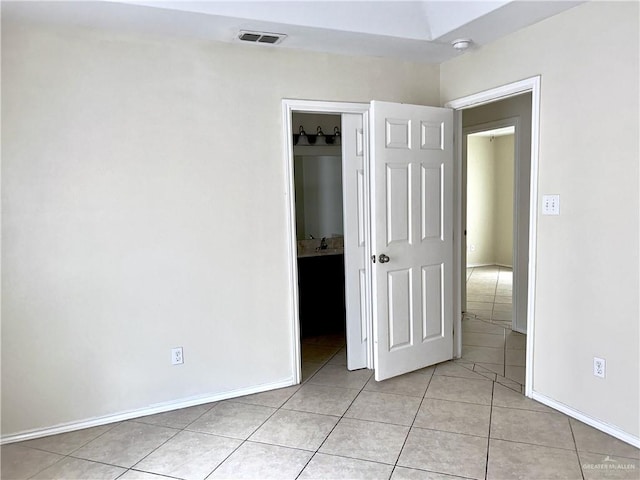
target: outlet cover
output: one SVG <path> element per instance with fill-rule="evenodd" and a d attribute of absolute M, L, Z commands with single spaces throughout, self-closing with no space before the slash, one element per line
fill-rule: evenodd
<path fill-rule="evenodd" d="M 171 350 L 172 362 L 173 365 L 179 365 L 184 363 L 183 351 L 183 347 L 176 347 Z"/>
<path fill-rule="evenodd" d="M 606 370 L 606 363 L 605 359 L 594 357 L 593 362 L 593 372 L 594 376 L 601 378 L 605 378 Z"/>

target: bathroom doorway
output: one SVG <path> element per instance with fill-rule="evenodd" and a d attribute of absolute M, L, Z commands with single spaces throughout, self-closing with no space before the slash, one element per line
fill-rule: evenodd
<path fill-rule="evenodd" d="M 285 117 L 289 187 L 292 194 L 290 219 L 291 251 L 291 282 L 294 299 L 293 306 L 296 319 L 292 333 L 296 342 L 294 358 L 302 358 L 303 362 L 293 361 L 298 381 L 309 375 L 303 370 L 306 363 L 323 363 L 322 355 L 328 354 L 327 348 L 341 347 L 332 360 L 352 370 L 373 367 L 368 345 L 370 324 L 369 320 L 367 259 L 368 207 L 364 201 L 368 188 L 364 179 L 366 147 L 364 123 L 368 114 L 368 105 L 285 100 L 283 104 Z"/>
<path fill-rule="evenodd" d="M 313 343 L 314 338 L 321 342 L 321 337 L 332 337 L 332 344 L 346 344 L 345 305 L 343 194 L 341 136 L 341 115 L 294 112 L 292 116 L 293 133 L 294 170 L 298 275 L 300 338 L 303 343 Z"/>

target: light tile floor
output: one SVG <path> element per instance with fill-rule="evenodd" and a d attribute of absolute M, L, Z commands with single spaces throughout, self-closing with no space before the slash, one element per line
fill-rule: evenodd
<path fill-rule="evenodd" d="M 337 335 L 303 341 L 303 381 L 300 385 L 60 435 L 2 446 L 2 479 L 195 479 L 244 478 L 263 479 L 490 479 L 637 479 L 640 473 L 639 450 L 521 395 L 519 385 L 464 361 L 448 362 L 382 382 L 376 382 L 369 370 L 347 371 L 344 338 Z"/>
<path fill-rule="evenodd" d="M 512 313 L 512 268 L 496 266 L 484 266 L 484 267 L 467 268 L 467 313 L 474 318 L 481 319 L 511 329 Z"/>
<path fill-rule="evenodd" d="M 492 379 L 510 388 L 524 392 L 525 374 L 526 336 L 511 330 L 512 308 L 512 269 L 495 266 L 467 268 L 467 306 L 463 320 L 463 340 L 462 358 L 457 362 L 464 363 L 467 368 L 488 376 Z"/>

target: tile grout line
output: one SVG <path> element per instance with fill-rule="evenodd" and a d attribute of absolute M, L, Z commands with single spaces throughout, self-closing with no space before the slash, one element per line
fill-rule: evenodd
<path fill-rule="evenodd" d="M 392 474 L 398 466 L 397 463 L 405 446 L 409 435 L 414 428 L 422 430 L 426 430 L 445 433 L 451 433 L 459 435 L 463 435 L 481 438 L 485 438 L 482 436 L 449 431 L 415 426 L 415 421 L 424 402 L 424 400 L 427 400 L 426 395 L 431 382 L 436 373 L 434 368 L 434 372 L 429 380 L 427 387 L 423 396 L 418 410 L 414 416 L 414 419 L 401 449 L 393 469 Z M 449 473 L 423 469 L 415 467 L 407 467 L 399 466 L 402 468 L 410 468 L 430 473 L 434 473 L 442 475 L 447 475 L 453 478 L 458 478 L 465 479 L 470 478 L 456 475 Z M 448 401 L 456 403 L 463 403 L 473 405 L 483 405 L 469 402 L 463 402 L 433 398 L 429 398 L 432 400 Z M 451 377 L 444 375 L 439 375 L 451 378 L 460 378 L 467 379 L 464 377 Z M 490 409 L 491 405 L 489 405 Z"/>
<path fill-rule="evenodd" d="M 342 419 L 345 418 L 344 416 L 364 389 L 369 381 L 372 379 L 373 373 L 372 373 L 353 399 L 349 404 L 338 420 L 314 452 L 295 478 L 298 479 L 302 473 L 313 459 L 319 452 L 319 451 L 336 428 Z M 327 364 L 334 356 L 338 354 L 340 350 L 345 347 L 341 347 L 341 349 L 329 359 L 327 360 Z M 343 367 L 348 370 L 346 365 Z"/>
<path fill-rule="evenodd" d="M 194 432 L 190 430 L 187 430 L 187 428 L 198 420 L 203 416 L 218 406 L 222 401 L 216 401 L 204 412 L 195 419 L 183 427 L 175 429 L 178 431 L 175 434 L 159 445 L 132 465 L 129 469 L 133 469 L 134 468 L 143 461 L 181 433 L 185 432 L 200 433 L 204 432 Z M 165 428 L 174 428 L 163 425 L 151 424 L 151 425 L 158 426 Z M 135 422 L 135 418 L 129 421 L 137 423 L 141 423 L 145 425 L 150 425 L 142 422 Z M 149 472 L 146 470 L 136 470 L 139 471 L 156 474 L 155 472 Z"/>
<path fill-rule="evenodd" d="M 130 467 L 132 468 L 129 468 L 119 476 L 114 480 L 116 480 L 120 479 L 129 472 L 145 473 L 146 474 L 156 475 L 163 478 L 179 480 L 183 480 L 182 478 L 163 474 L 153 473 L 142 470 L 136 469 L 134 467 Z"/>
<path fill-rule="evenodd" d="M 489 454 L 490 446 L 491 432 L 491 428 L 494 404 L 495 384 L 497 382 L 493 382 L 492 386 L 491 403 L 490 407 L 489 424 L 489 428 L 487 438 L 487 451 L 485 463 L 485 480 L 488 480 L 488 474 Z"/>
<path fill-rule="evenodd" d="M 510 443 L 519 445 L 523 445 L 536 447 L 540 447 L 552 450 L 556 450 L 564 452 L 572 452 L 576 451 L 572 448 L 568 448 L 556 446 L 552 446 L 548 444 L 536 443 L 527 442 L 500 438 L 493 438 L 495 440 L 506 443 Z M 510 409 L 507 407 L 497 407 L 499 408 Z"/>
<path fill-rule="evenodd" d="M 567 419 L 574 444 L 577 459 L 580 470 L 581 475 L 583 480 L 585 479 L 584 471 L 583 470 L 582 463 L 578 449 L 574 431 L 573 432 L 573 427 L 568 417 Z"/>
<path fill-rule="evenodd" d="M 32 478 L 37 475 L 68 458 L 119 468 L 126 469 L 123 473 L 115 478 L 119 478 L 130 470 L 134 469 L 136 465 L 153 453 L 183 431 L 197 419 L 191 422 L 186 426 L 181 428 L 169 427 L 165 425 L 153 424 L 138 421 L 138 418 L 145 418 L 143 417 L 137 417 L 135 418 L 119 422 L 114 422 L 111 427 L 100 434 L 84 443 L 67 454 L 61 454 L 42 449 L 24 446 L 26 448 L 61 455 L 61 458 L 53 464 L 29 477 Z M 78 451 L 89 444 L 105 435 L 119 426 L 129 423 L 137 423 L 143 425 L 153 426 L 175 430 L 177 432 L 146 455 L 139 460 L 133 465 L 129 467 L 73 455 Z M 202 413 L 199 418 L 216 406 L 212 405 L 207 411 Z M 175 477 L 167 476 L 167 478 L 177 478 Z M 136 470 L 140 472 L 145 470 Z"/>
<path fill-rule="evenodd" d="M 180 433 L 184 430 L 181 429 L 175 429 L 176 433 L 160 444 L 133 464 L 132 466 L 128 467 L 128 469 L 134 468 L 135 466 L 144 460 L 149 456 L 154 453 L 168 442 L 174 438 Z M 166 428 L 170 428 L 168 427 L 163 427 Z"/>
<path fill-rule="evenodd" d="M 235 448 L 221 461 L 216 465 L 214 469 L 209 472 L 205 478 L 207 478 L 212 474 L 237 451 L 248 441 L 250 437 L 281 409 L 282 406 L 286 401 L 279 407 L 275 408 L 273 412 L 244 439 L 240 439 L 233 437 L 221 436 L 223 437 L 241 441 L 240 444 Z M 217 401 L 208 409 L 180 430 L 180 432 L 187 432 L 202 433 L 207 434 L 204 432 L 195 432 L 187 428 L 203 416 L 212 410 L 223 401 Z M 177 434 L 173 436 L 154 449 L 133 465 L 130 469 L 134 467 L 145 459 L 176 436 Z M 341 348 L 321 364 L 321 366 L 308 380 L 312 378 L 319 371 L 325 366 L 326 366 L 331 359 L 337 355 L 342 347 Z M 227 399 L 233 403 L 233 399 Z M 242 402 L 234 402 L 238 404 Z M 138 470 L 142 472 L 146 470 Z M 302 385 L 303 381 L 299 384 Z M 257 405 L 264 407 L 263 405 Z"/>
<path fill-rule="evenodd" d="M 403 450 L 405 448 L 408 437 L 411 433 L 411 431 L 414 427 L 416 419 L 425 400 L 427 392 L 435 374 L 435 368 L 431 375 L 421 399 L 418 409 L 417 409 L 406 436 L 395 461 L 393 466 L 392 475 L 398 465 L 398 462 Z"/>
<path fill-rule="evenodd" d="M 33 474 L 32 476 L 28 477 L 30 479 L 68 458 L 72 458 L 96 463 L 100 463 L 111 466 L 122 468 L 127 468 L 116 465 L 108 464 L 101 462 L 94 462 L 94 461 L 78 457 L 74 457 L 73 454 L 74 453 L 88 444 L 99 438 L 104 435 L 123 422 L 114 422 L 111 427 L 106 430 L 100 434 L 84 443 L 80 447 L 73 449 L 70 453 L 64 454 L 54 452 L 40 448 L 24 445 L 20 445 L 21 447 L 29 449 L 43 452 L 56 455 L 60 455 L 62 457 L 52 464 Z M 22 442 L 16 442 L 18 445 Z M 74 433 L 73 432 L 65 432 L 68 433 Z M 96 426 L 91 428 L 97 428 Z M 46 438 L 45 436 L 40 438 Z"/>
<path fill-rule="evenodd" d="M 118 426 L 133 420 L 126 420 L 121 422 L 114 422 L 113 426 L 94 438 L 84 443 L 84 444 L 67 454 L 61 454 L 38 448 L 23 446 L 23 448 L 49 453 L 62 456 L 56 462 L 37 472 L 27 478 L 31 479 L 48 469 L 58 464 L 67 459 L 79 460 L 81 461 L 103 465 L 112 467 L 126 469 L 123 473 L 115 478 L 119 478 L 132 468 L 102 461 L 80 457 L 73 454 L 90 443 L 105 435 Z M 73 432 L 66 432 L 68 433 L 74 433 Z M 95 428 L 94 426 L 89 428 Z"/>
<path fill-rule="evenodd" d="M 204 479 L 208 478 L 220 467 L 236 452 L 245 444 L 248 442 L 250 437 L 255 433 L 270 419 L 278 412 L 279 412 L 287 401 L 296 394 L 299 389 L 294 393 L 278 407 L 257 427 L 244 439 L 242 439 L 240 444 L 223 459 Z M 321 364 L 320 368 L 313 373 L 307 380 L 303 382 L 301 377 L 300 387 L 318 373 L 323 368 L 328 365 L 330 360 L 334 358 L 340 351 L 342 348 L 341 346 L 337 351 Z M 313 457 L 313 454 L 309 460 L 301 470 L 296 478 L 296 480 Z M 281 447 L 270 443 L 254 442 L 272 446 Z M 304 363 L 301 355 L 301 364 Z M 297 450 L 308 451 L 303 449 L 296 449 Z M 285 448 L 293 448 L 291 447 L 282 447 Z M 308 362 L 312 364 L 316 362 Z M 301 346 L 302 348 L 302 341 Z"/>

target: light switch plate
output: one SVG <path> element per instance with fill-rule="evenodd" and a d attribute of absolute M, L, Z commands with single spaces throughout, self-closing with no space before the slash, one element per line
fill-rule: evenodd
<path fill-rule="evenodd" d="M 560 204 L 559 206 L 560 199 L 560 195 L 543 195 L 543 199 L 542 212 L 543 215 L 560 215 Z"/>

